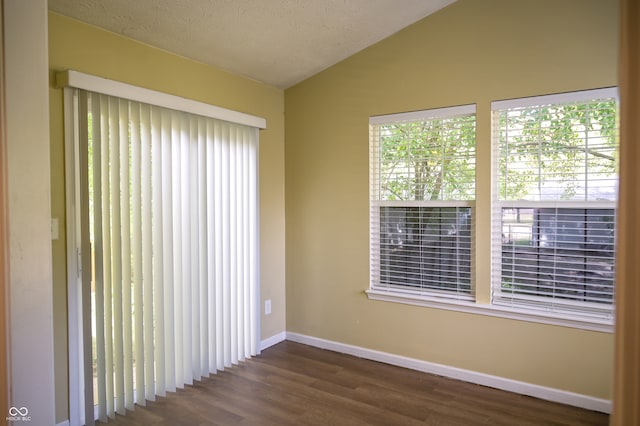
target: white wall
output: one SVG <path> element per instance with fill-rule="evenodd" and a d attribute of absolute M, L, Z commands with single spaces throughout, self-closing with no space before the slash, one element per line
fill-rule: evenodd
<path fill-rule="evenodd" d="M 47 0 L 4 0 L 4 7 L 6 100 L 9 216 L 10 294 L 10 351 L 9 355 L 10 393 L 10 406 L 27 407 L 31 425 L 55 425 L 54 404 L 52 299 L 52 273 L 50 227 L 50 183 L 47 7 Z M 0 413 L 0 418 L 7 414 Z"/>

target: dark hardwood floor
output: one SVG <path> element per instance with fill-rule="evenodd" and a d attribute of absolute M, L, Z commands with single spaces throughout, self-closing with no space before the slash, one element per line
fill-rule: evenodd
<path fill-rule="evenodd" d="M 109 425 L 135 426 L 160 425 L 410 425 L 608 425 L 608 415 L 414 371 L 286 341 L 267 349 L 259 356 L 154 402 L 148 402 L 146 407 L 136 406 L 135 410 L 108 422 Z"/>

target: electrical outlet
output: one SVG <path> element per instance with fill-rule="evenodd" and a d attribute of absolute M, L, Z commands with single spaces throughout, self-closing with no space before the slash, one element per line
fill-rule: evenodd
<path fill-rule="evenodd" d="M 265 315 L 270 315 L 271 313 L 271 300 L 269 299 L 265 301 Z"/>

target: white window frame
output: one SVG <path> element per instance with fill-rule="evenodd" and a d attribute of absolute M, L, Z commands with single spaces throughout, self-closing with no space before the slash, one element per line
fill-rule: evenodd
<path fill-rule="evenodd" d="M 614 333 L 613 318 L 605 318 L 574 315 L 569 312 L 554 312 L 493 304 L 491 298 L 492 292 L 491 273 L 478 277 L 475 266 L 477 248 L 490 250 L 492 243 L 478 242 L 475 237 L 476 227 L 496 226 L 494 213 L 496 192 L 495 174 L 492 172 L 491 193 L 482 193 L 477 199 L 477 205 L 482 207 L 482 217 L 491 217 L 490 223 L 476 223 L 476 202 L 471 202 L 473 214 L 472 241 L 472 287 L 475 292 L 475 301 L 448 299 L 373 288 L 371 284 L 364 292 L 369 300 L 402 304 L 479 315 L 594 331 L 608 333 Z M 491 107 L 524 106 L 524 98 L 529 102 L 529 106 L 538 105 L 541 101 L 560 100 L 566 102 L 584 100 L 584 91 L 590 94 L 586 97 L 605 98 L 612 96 L 618 97 L 618 87 L 566 93 L 559 95 L 547 95 L 491 102 Z M 406 119 L 420 118 L 421 111 L 406 113 L 370 117 L 370 125 L 382 122 L 393 116 Z M 490 141 L 491 121 L 484 121 L 477 126 L 486 134 L 478 134 L 478 139 L 486 137 Z M 482 167 L 490 166 L 495 169 L 495 158 L 491 158 L 477 166 Z M 476 286 L 476 279 L 482 279 L 488 281 Z M 603 209 L 616 203 L 603 203 Z M 370 166 L 370 185 L 376 184 L 372 180 Z M 492 116 L 487 114 L 487 119 Z"/>
<path fill-rule="evenodd" d="M 456 200 L 390 201 L 381 199 L 379 178 L 380 174 L 379 147 L 379 141 L 373 131 L 376 126 L 386 124 L 458 117 L 472 114 L 475 123 L 476 104 L 369 117 L 370 129 L 370 245 L 370 286 L 367 292 L 369 298 L 374 299 L 382 297 L 384 301 L 390 297 L 396 301 L 400 298 L 414 304 L 423 301 L 437 303 L 469 303 L 475 300 L 474 292 L 473 255 L 473 229 L 475 200 Z M 381 237 L 380 222 L 380 210 L 385 207 L 401 207 L 410 208 L 414 207 L 449 208 L 469 208 L 471 212 L 470 261 L 470 273 L 469 292 L 463 292 L 455 290 L 423 289 L 413 289 L 409 287 L 386 285 L 380 285 L 380 241 Z"/>
<path fill-rule="evenodd" d="M 492 293 L 491 302 L 493 306 L 520 312 L 559 318 L 572 318 L 577 321 L 611 328 L 613 323 L 614 309 L 614 300 L 611 304 L 567 301 L 547 296 L 514 296 L 502 291 L 502 243 L 503 233 L 502 208 L 587 209 L 616 209 L 616 201 L 602 201 L 580 200 L 576 201 L 550 200 L 533 201 L 529 200 L 502 200 L 499 193 L 500 183 L 499 167 L 500 151 L 499 131 L 497 122 L 499 112 L 508 109 L 543 105 L 564 104 L 587 102 L 598 99 L 618 99 L 616 87 L 575 92 L 493 102 L 491 106 L 494 132 L 492 138 L 493 160 L 492 241 L 492 280 L 491 287 Z"/>

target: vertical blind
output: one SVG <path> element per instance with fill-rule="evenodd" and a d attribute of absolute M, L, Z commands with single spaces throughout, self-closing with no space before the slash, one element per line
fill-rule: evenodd
<path fill-rule="evenodd" d="M 92 265 L 92 305 L 96 400 L 101 421 L 166 394 L 259 353 L 258 218 L 257 166 L 258 132 L 255 128 L 87 91 L 76 90 L 80 149 L 86 149 L 87 167 L 80 173 L 86 173 Z"/>
<path fill-rule="evenodd" d="M 615 213 L 618 177 L 618 128 L 616 90 L 596 90 L 494 103 L 494 145 L 495 177 L 497 199 L 494 204 L 494 231 L 493 300 L 495 304 L 541 309 L 554 312 L 611 319 L 613 308 L 615 249 Z"/>
<path fill-rule="evenodd" d="M 371 117 L 370 122 L 370 220 L 371 289 L 426 296 L 471 300 L 471 257 L 472 201 L 475 197 L 475 105 Z"/>

